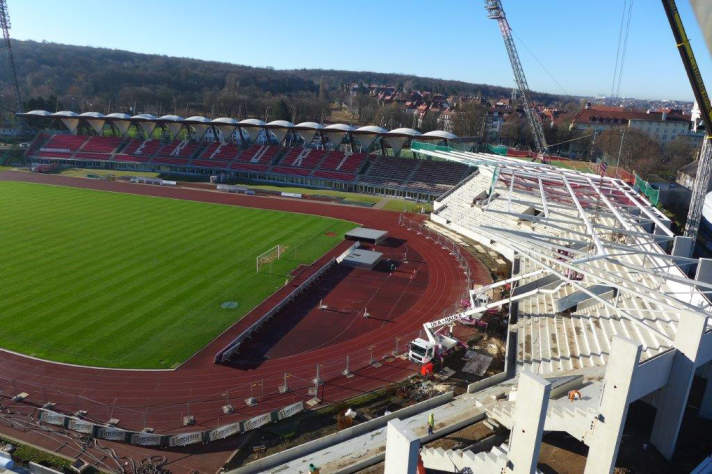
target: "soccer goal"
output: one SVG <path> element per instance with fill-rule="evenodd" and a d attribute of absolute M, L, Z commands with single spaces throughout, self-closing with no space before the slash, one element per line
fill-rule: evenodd
<path fill-rule="evenodd" d="M 277 245 L 262 253 L 256 257 L 256 271 L 259 272 L 265 265 L 270 264 L 280 259 L 282 255 L 284 250 L 283 246 Z"/>

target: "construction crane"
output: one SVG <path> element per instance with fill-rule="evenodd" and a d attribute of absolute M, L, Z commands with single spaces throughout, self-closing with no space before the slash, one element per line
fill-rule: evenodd
<path fill-rule="evenodd" d="M 1 27 L 8 52 L 10 68 L 15 89 L 17 105 L 16 103 L 17 112 L 22 112 L 22 103 L 14 57 L 11 45 L 9 30 L 11 26 L 6 0 L 0 0 L 0 27 Z"/>
<path fill-rule="evenodd" d="M 695 180 L 685 228 L 684 235 L 696 240 L 700 224 L 705 197 L 708 189 L 712 172 L 712 144 L 710 143 L 712 131 L 712 109 L 708 95 L 676 5 L 675 0 L 661 0 L 672 30 L 676 43 L 679 52 L 705 125 L 705 137 L 698 158 L 698 167 Z"/>
<path fill-rule="evenodd" d="M 531 100 L 531 93 L 519 57 L 512 35 L 511 29 L 505 15 L 502 5 L 501 0 L 485 0 L 485 9 L 487 10 L 489 18 L 497 20 L 513 70 L 514 76 L 529 124 L 533 134 L 535 142 L 536 150 L 541 156 L 547 151 L 548 146 L 544 135 L 541 121 L 537 113 L 533 110 Z"/>

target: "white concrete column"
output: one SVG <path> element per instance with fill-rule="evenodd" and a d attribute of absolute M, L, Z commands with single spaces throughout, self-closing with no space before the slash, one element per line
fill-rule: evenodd
<path fill-rule="evenodd" d="M 387 432 L 385 460 L 384 474 L 412 474 L 416 473 L 420 444 L 419 439 L 400 419 L 393 419 L 387 423 Z"/>
<path fill-rule="evenodd" d="M 706 378 L 706 382 L 704 391 L 702 399 L 699 410 L 699 416 L 706 419 L 712 419 L 712 362 L 706 365 L 701 375 Z"/>
<path fill-rule="evenodd" d="M 671 255 L 676 256 L 687 257 L 691 257 L 694 249 L 694 242 L 691 237 L 678 236 L 674 236 L 673 247 Z"/>
<path fill-rule="evenodd" d="M 529 474 L 536 471 L 542 437 L 551 389 L 551 382 L 529 372 L 522 372 L 519 376 L 517 392 L 517 399 L 514 410 L 514 424 L 511 431 L 510 445 L 508 453 L 508 459 L 512 472 L 522 474 Z"/>
<path fill-rule="evenodd" d="M 704 329 L 706 324 L 706 317 L 697 313 L 681 312 L 674 343 L 676 351 L 671 368 L 667 384 L 659 390 L 656 396 L 657 406 L 657 412 L 651 436 L 651 442 L 663 455 L 668 460 L 672 459 L 691 385 L 696 369 L 696 362 Z"/>
<path fill-rule="evenodd" d="M 699 258 L 698 261 L 695 277 L 695 280 L 700 281 L 706 283 L 712 283 L 712 259 L 706 258 Z"/>
<path fill-rule="evenodd" d="M 612 473 L 614 468 L 623 431 L 630 401 L 630 390 L 633 378 L 640 359 L 641 346 L 628 339 L 615 335 L 612 339 L 611 354 L 606 369 L 604 380 L 605 385 L 602 396 L 599 416 L 595 422 L 594 431 L 591 438 L 584 474 L 591 474 Z"/>

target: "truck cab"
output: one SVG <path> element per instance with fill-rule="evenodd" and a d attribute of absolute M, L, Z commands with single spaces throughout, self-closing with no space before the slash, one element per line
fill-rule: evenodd
<path fill-rule="evenodd" d="M 421 338 L 417 338 L 411 341 L 409 349 L 409 359 L 414 362 L 421 364 L 424 364 L 433 360 L 435 356 L 435 346 L 428 341 Z"/>

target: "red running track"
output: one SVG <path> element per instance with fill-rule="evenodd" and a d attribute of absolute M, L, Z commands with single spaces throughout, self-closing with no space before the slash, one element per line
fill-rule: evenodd
<path fill-rule="evenodd" d="M 251 417 L 308 397 L 307 391 L 320 363 L 320 378 L 326 382 L 320 389 L 319 396 L 325 402 L 339 401 L 402 379 L 414 371 L 415 367 L 399 359 L 382 359 L 395 349 L 396 337 L 400 337 L 400 350 L 417 334 L 423 323 L 451 310 L 463 293 L 466 278 L 455 259 L 436 243 L 400 226 L 397 213 L 372 209 L 287 199 L 228 194 L 181 187 L 171 188 L 17 172 L 2 172 L 0 180 L 23 181 L 227 204 L 311 214 L 348 219 L 368 227 L 387 230 L 393 238 L 405 240 L 413 256 L 418 256 L 427 270 L 427 284 L 408 295 L 408 307 L 385 326 L 367 331 L 360 331 L 353 337 L 310 350 L 289 352 L 278 346 L 273 349 L 275 357 L 268 358 L 251 371 L 213 364 L 213 355 L 259 316 L 255 310 L 206 346 L 181 367 L 173 371 L 116 370 L 79 367 L 48 362 L 0 351 L 0 389 L 7 393 L 29 392 L 29 401 L 39 404 L 52 400 L 60 411 L 88 410 L 88 419 L 104 422 L 113 417 L 120 420 L 119 427 L 136 430 L 149 425 L 161 433 L 205 429 Z M 473 282 L 490 282 L 489 271 L 473 258 L 470 265 Z M 356 377 L 341 377 L 347 354 Z M 196 426 L 188 428 L 181 427 L 182 417 L 187 414 L 195 416 Z M 237 409 L 234 414 L 225 417 L 219 408 L 228 401 Z M 285 373 L 290 391 L 280 395 L 276 389 L 283 382 Z M 243 400 L 252 395 L 261 400 L 256 406 L 248 407 Z M 373 358 L 384 364 L 377 368 L 368 366 Z"/>

